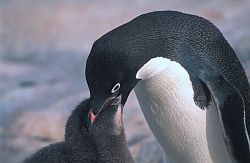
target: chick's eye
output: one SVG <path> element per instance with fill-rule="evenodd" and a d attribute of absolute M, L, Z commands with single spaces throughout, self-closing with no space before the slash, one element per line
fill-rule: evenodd
<path fill-rule="evenodd" d="M 114 93 L 119 90 L 120 86 L 120 83 L 118 83 L 115 85 L 114 86 L 111 91 L 111 93 Z"/>

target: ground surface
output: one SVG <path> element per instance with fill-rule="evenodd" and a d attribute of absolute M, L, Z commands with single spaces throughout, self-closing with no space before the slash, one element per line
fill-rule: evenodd
<path fill-rule="evenodd" d="M 118 2 L 109 1 L 105 2 L 70 1 L 53 1 L 45 0 L 40 2 L 33 0 L 16 1 L 12 0 L 0 0 L 0 7 L 0 159 L 2 163 L 17 163 L 40 147 L 63 139 L 64 125 L 72 109 L 83 99 L 89 96 L 84 75 L 85 62 L 94 41 L 108 31 L 130 20 L 136 16 L 146 12 L 158 10 L 177 10 L 202 16 L 210 20 L 220 28 L 226 38 L 235 50 L 247 72 L 250 79 L 250 18 L 250 1 L 242 0 L 235 1 L 231 0 L 219 1 L 200 1 L 196 0 L 186 1 L 128 1 L 122 0 Z M 125 107 L 125 125 L 129 147 L 134 157 L 138 162 L 145 163 L 162 162 L 162 154 L 159 146 L 148 128 L 133 92 Z"/>

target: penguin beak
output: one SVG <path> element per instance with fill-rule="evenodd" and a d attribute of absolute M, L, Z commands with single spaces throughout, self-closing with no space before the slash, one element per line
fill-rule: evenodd
<path fill-rule="evenodd" d="M 110 97 L 108 98 L 104 101 L 97 113 L 94 113 L 93 108 L 91 108 L 88 114 L 87 122 L 87 126 L 89 130 L 97 118 L 102 112 L 104 109 L 108 109 L 111 106 L 117 106 L 121 104 L 122 96 L 123 95 L 118 95 L 120 96 Z"/>

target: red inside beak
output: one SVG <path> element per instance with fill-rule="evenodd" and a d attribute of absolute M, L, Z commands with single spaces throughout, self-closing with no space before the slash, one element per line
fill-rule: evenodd
<path fill-rule="evenodd" d="M 91 109 L 90 110 L 88 114 L 88 116 L 87 127 L 90 128 L 98 116 L 100 114 L 101 114 L 101 111 L 111 105 L 119 105 L 121 103 L 122 95 L 120 95 L 117 97 L 108 98 L 104 103 L 99 112 L 100 113 L 95 114 L 93 113 Z"/>
<path fill-rule="evenodd" d="M 88 117 L 91 122 L 92 125 L 95 120 L 96 118 L 96 114 L 95 116 L 94 114 L 91 110 L 88 114 Z"/>

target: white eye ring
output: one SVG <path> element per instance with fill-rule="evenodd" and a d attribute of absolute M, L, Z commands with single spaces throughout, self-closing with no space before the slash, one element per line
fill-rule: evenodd
<path fill-rule="evenodd" d="M 118 83 L 112 88 L 111 93 L 114 93 L 119 90 L 120 86 L 120 83 Z"/>

